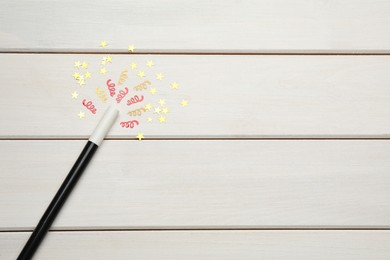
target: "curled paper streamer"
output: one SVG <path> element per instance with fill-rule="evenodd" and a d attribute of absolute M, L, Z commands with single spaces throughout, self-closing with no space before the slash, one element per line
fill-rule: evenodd
<path fill-rule="evenodd" d="M 140 99 L 138 95 L 135 95 L 135 96 L 131 98 L 127 101 L 127 105 L 129 106 L 136 103 L 141 102 L 143 101 L 144 97 L 145 96 L 141 96 L 141 97 Z"/>
<path fill-rule="evenodd" d="M 127 128 L 134 128 L 134 124 L 139 125 L 139 122 L 136 120 L 131 120 L 133 121 L 121 122 L 120 121 L 120 125 L 124 128 L 124 127 Z"/>
<path fill-rule="evenodd" d="M 93 101 L 89 101 L 87 102 L 85 98 L 82 102 L 83 105 L 94 114 L 96 114 L 96 109 L 92 102 Z"/>
<path fill-rule="evenodd" d="M 142 111 L 145 112 L 146 112 L 146 109 L 143 107 L 135 110 L 133 110 L 128 112 L 128 115 L 131 116 L 140 116 L 142 115 Z"/>
<path fill-rule="evenodd" d="M 123 98 L 127 95 L 129 90 L 128 89 L 126 86 L 125 90 L 120 90 L 118 95 L 116 99 L 117 103 L 120 103 Z"/>
<path fill-rule="evenodd" d="M 127 72 L 128 72 L 127 70 L 123 70 L 120 75 L 120 77 L 118 81 L 118 85 L 122 85 L 126 80 L 128 77 L 126 73 Z"/>
<path fill-rule="evenodd" d="M 148 85 L 151 85 L 151 82 L 147 80 L 139 84 L 133 88 L 134 90 L 139 91 L 145 89 L 147 89 Z"/>
<path fill-rule="evenodd" d="M 106 83 L 107 86 L 110 93 L 110 95 L 112 98 L 115 94 L 115 83 L 110 83 L 111 81 L 111 79 L 108 79 Z"/>
<path fill-rule="evenodd" d="M 99 98 L 104 102 L 105 102 L 109 99 L 108 98 L 104 90 L 100 89 L 98 88 L 100 87 L 96 87 L 95 90 L 96 93 Z"/>

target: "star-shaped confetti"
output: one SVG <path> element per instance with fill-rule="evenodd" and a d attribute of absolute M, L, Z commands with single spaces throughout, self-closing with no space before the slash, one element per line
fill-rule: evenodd
<path fill-rule="evenodd" d="M 77 91 L 75 91 L 70 95 L 72 95 L 72 99 L 77 99 L 79 94 L 78 95 Z"/>
<path fill-rule="evenodd" d="M 72 76 L 73 77 L 75 77 L 73 78 L 77 80 L 81 75 L 79 73 L 75 72 Z"/>
<path fill-rule="evenodd" d="M 75 69 L 76 68 L 80 68 L 82 65 L 83 64 L 79 61 L 76 61 L 74 64 Z"/>
<path fill-rule="evenodd" d="M 171 82 L 171 88 L 174 89 L 178 89 L 179 88 L 179 84 L 177 82 L 173 82 L 172 84 Z"/>
<path fill-rule="evenodd" d="M 144 137 L 143 133 L 138 133 L 136 137 L 139 139 L 137 140 L 142 140 Z"/>
<path fill-rule="evenodd" d="M 137 68 L 137 64 L 134 62 L 133 61 L 130 65 L 131 69 L 133 69 Z"/>
<path fill-rule="evenodd" d="M 99 46 L 103 48 L 104 48 L 108 45 L 106 41 L 101 41 Z"/>
<path fill-rule="evenodd" d="M 130 52 L 134 52 L 135 50 L 135 46 L 133 45 L 129 45 L 128 48 L 129 53 Z"/>
<path fill-rule="evenodd" d="M 153 121 L 153 118 L 149 117 L 148 118 L 147 120 L 149 123 Z"/>
<path fill-rule="evenodd" d="M 160 99 L 158 103 L 162 106 L 164 106 L 166 103 L 167 102 L 163 99 Z"/>
<path fill-rule="evenodd" d="M 169 111 L 169 109 L 167 108 L 163 108 L 162 111 L 163 114 L 167 114 Z"/>
<path fill-rule="evenodd" d="M 153 95 L 157 92 L 156 88 L 152 88 L 148 91 Z"/>
<path fill-rule="evenodd" d="M 87 71 L 84 76 L 86 79 L 89 78 L 91 78 L 91 73 L 88 71 Z"/>
<path fill-rule="evenodd" d="M 146 76 L 147 75 L 143 72 L 145 71 L 139 71 L 137 75 L 138 77 L 142 78 Z"/>
<path fill-rule="evenodd" d="M 160 107 L 158 107 L 154 109 L 154 113 L 159 114 L 160 114 L 161 110 Z"/>
<path fill-rule="evenodd" d="M 165 117 L 161 115 L 159 118 L 160 123 L 162 123 L 166 122 L 166 118 Z"/>
<path fill-rule="evenodd" d="M 101 68 L 100 70 L 100 74 L 106 74 L 108 72 L 105 68 Z"/>
<path fill-rule="evenodd" d="M 152 66 L 153 68 L 154 64 L 152 60 L 148 60 L 150 61 L 147 61 L 147 66 L 151 68 Z"/>
<path fill-rule="evenodd" d="M 162 73 L 158 73 L 157 75 L 156 73 L 156 79 L 161 80 L 163 79 L 164 75 Z"/>
<path fill-rule="evenodd" d="M 81 111 L 80 111 L 78 115 L 80 119 L 81 119 L 85 117 L 85 113 Z"/>
<path fill-rule="evenodd" d="M 83 78 L 79 78 L 78 82 L 80 86 L 86 85 L 85 84 L 85 80 Z"/>
<path fill-rule="evenodd" d="M 82 68 L 87 69 L 88 67 L 88 63 L 84 61 L 81 66 Z"/>
<path fill-rule="evenodd" d="M 112 63 L 112 57 L 108 55 L 107 57 L 106 55 L 106 62 Z"/>
<path fill-rule="evenodd" d="M 188 100 L 185 100 L 183 99 L 180 104 L 184 107 L 187 106 L 188 106 Z"/>
<path fill-rule="evenodd" d="M 145 104 L 145 109 L 149 111 L 152 109 L 152 105 L 150 103 L 146 105 Z"/>

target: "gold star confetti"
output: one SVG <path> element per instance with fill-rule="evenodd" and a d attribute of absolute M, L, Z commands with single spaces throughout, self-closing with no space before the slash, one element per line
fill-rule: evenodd
<path fill-rule="evenodd" d="M 131 69 L 133 69 L 137 68 L 137 64 L 134 62 L 133 61 L 130 65 Z"/>
<path fill-rule="evenodd" d="M 135 46 L 133 45 L 129 45 L 128 47 L 128 51 L 133 52 L 135 51 Z"/>
<path fill-rule="evenodd" d="M 165 117 L 161 115 L 159 118 L 160 123 L 162 123 L 166 122 L 166 118 Z"/>
<path fill-rule="evenodd" d="M 156 92 L 157 91 L 156 88 L 151 88 L 149 91 L 153 96 Z"/>
<path fill-rule="evenodd" d="M 161 73 L 157 74 L 156 75 L 156 79 L 161 80 L 163 79 L 164 75 Z"/>
<path fill-rule="evenodd" d="M 112 57 L 110 56 L 106 56 L 106 62 L 112 63 Z"/>
<path fill-rule="evenodd" d="M 91 73 L 88 71 L 87 71 L 84 76 L 86 79 L 89 78 L 91 78 Z"/>
<path fill-rule="evenodd" d="M 80 119 L 81 119 L 85 117 L 85 113 L 81 111 L 80 111 L 78 115 Z"/>
<path fill-rule="evenodd" d="M 104 60 L 102 60 L 101 65 L 106 65 L 107 62 Z"/>
<path fill-rule="evenodd" d="M 87 69 L 88 67 L 88 63 L 84 61 L 81 66 L 82 68 Z"/>
<path fill-rule="evenodd" d="M 153 118 L 149 117 L 147 118 L 149 119 L 147 119 L 149 123 L 153 121 Z"/>
<path fill-rule="evenodd" d="M 85 80 L 80 78 L 78 82 L 80 86 L 81 86 L 85 85 Z"/>
<path fill-rule="evenodd" d="M 106 74 L 108 72 L 105 68 L 101 68 L 100 70 L 100 74 Z"/>
<path fill-rule="evenodd" d="M 169 111 L 169 109 L 167 108 L 163 108 L 162 111 L 163 114 L 167 114 Z"/>
<path fill-rule="evenodd" d="M 183 99 L 180 104 L 184 107 L 187 106 L 188 106 L 188 100 L 185 100 Z"/>
<path fill-rule="evenodd" d="M 79 94 L 78 95 L 77 91 L 75 91 L 70 95 L 72 95 L 72 99 L 77 99 Z"/>
<path fill-rule="evenodd" d="M 142 78 L 146 76 L 147 75 L 143 72 L 145 71 L 139 71 L 137 75 L 138 77 Z"/>
<path fill-rule="evenodd" d="M 159 114 L 160 114 L 161 110 L 160 107 L 158 107 L 154 109 L 154 113 Z"/>
<path fill-rule="evenodd" d="M 167 102 L 163 99 L 160 99 L 158 103 L 162 106 L 164 106 L 166 103 Z"/>
<path fill-rule="evenodd" d="M 177 82 L 173 82 L 172 84 L 171 82 L 171 88 L 174 89 L 178 89 L 179 88 L 179 84 Z"/>
<path fill-rule="evenodd" d="M 145 104 L 145 108 L 148 112 L 149 111 L 152 109 L 152 105 L 150 103 L 146 105 Z"/>
<path fill-rule="evenodd" d="M 82 64 L 80 61 L 76 61 L 74 64 L 75 69 L 76 68 L 80 68 Z"/>
<path fill-rule="evenodd" d="M 143 133 L 138 133 L 136 137 L 137 137 L 139 141 L 143 139 L 144 137 Z"/>
<path fill-rule="evenodd" d="M 103 48 L 104 48 L 108 45 L 106 41 L 101 41 L 99 46 Z"/>
<path fill-rule="evenodd" d="M 154 64 L 152 60 L 148 60 L 150 61 L 147 61 L 147 66 L 151 68 L 152 66 L 153 68 Z"/>
<path fill-rule="evenodd" d="M 79 73 L 75 72 L 72 76 L 75 77 L 73 78 L 77 80 L 81 75 Z"/>

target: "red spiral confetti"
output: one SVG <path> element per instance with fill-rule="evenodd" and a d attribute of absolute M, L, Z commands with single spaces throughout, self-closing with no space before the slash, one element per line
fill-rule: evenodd
<path fill-rule="evenodd" d="M 116 99 L 117 103 L 120 103 L 123 98 L 127 95 L 129 90 L 128 89 L 126 86 L 124 90 L 120 90 L 118 95 Z"/>
<path fill-rule="evenodd" d="M 110 93 L 110 95 L 112 98 L 115 94 L 115 83 L 110 83 L 111 81 L 111 79 L 108 79 L 106 83 L 107 86 Z"/>
<path fill-rule="evenodd" d="M 138 95 L 135 95 L 135 96 L 131 98 L 127 101 L 127 105 L 129 106 L 136 103 L 141 102 L 143 101 L 144 97 L 145 96 L 141 96 L 141 97 L 140 99 Z"/>
<path fill-rule="evenodd" d="M 92 102 L 93 101 L 89 101 L 87 102 L 85 98 L 82 102 L 83 105 L 94 114 L 96 114 L 96 109 Z"/>
<path fill-rule="evenodd" d="M 124 128 L 134 128 L 134 124 L 139 125 L 139 122 L 137 120 L 134 120 L 130 121 L 124 122 L 126 121 L 122 122 L 120 122 L 120 125 Z"/>

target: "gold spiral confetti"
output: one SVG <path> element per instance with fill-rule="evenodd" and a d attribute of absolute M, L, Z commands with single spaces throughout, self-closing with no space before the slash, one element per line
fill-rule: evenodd
<path fill-rule="evenodd" d="M 128 112 L 128 115 L 131 116 L 140 116 L 142 115 L 142 111 L 145 112 L 146 112 L 146 109 L 143 107 L 135 110 L 133 110 Z"/>
<path fill-rule="evenodd" d="M 129 76 L 125 73 L 129 72 L 127 70 L 123 70 L 120 75 L 120 77 L 118 81 L 118 85 L 122 85 L 126 80 L 128 77 Z"/>
<path fill-rule="evenodd" d="M 101 100 L 102 102 L 106 102 L 108 99 L 108 98 L 104 90 L 103 90 L 98 87 L 97 88 L 96 86 L 95 91 L 97 95 Z"/>
<path fill-rule="evenodd" d="M 147 80 L 139 84 L 133 88 L 134 90 L 139 91 L 145 89 L 147 89 L 148 85 L 151 85 L 151 82 Z"/>

